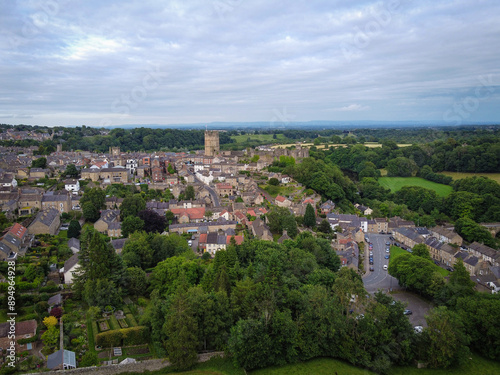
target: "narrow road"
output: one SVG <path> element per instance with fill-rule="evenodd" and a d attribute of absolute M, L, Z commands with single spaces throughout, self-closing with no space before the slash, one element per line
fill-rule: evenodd
<path fill-rule="evenodd" d="M 192 172 L 188 169 L 188 173 L 192 175 L 197 182 L 203 183 L 205 187 L 208 191 L 211 197 L 213 205 L 213 207 L 220 207 L 220 202 L 219 198 L 214 189 L 212 189 L 209 185 L 205 184 L 200 180 L 196 177 L 196 174 Z"/>
<path fill-rule="evenodd" d="M 375 234 L 367 233 L 364 237 L 368 237 L 373 245 L 373 249 L 374 271 L 367 273 L 363 278 L 366 290 L 370 293 L 375 293 L 379 288 L 387 292 L 391 289 L 400 289 L 397 279 L 389 275 L 387 270 L 383 270 L 383 266 L 389 264 L 389 259 L 385 259 L 385 255 L 390 253 L 385 253 L 386 243 L 389 240 L 390 235 Z M 365 251 L 365 260 L 369 259 L 369 250 L 367 244 Z"/>

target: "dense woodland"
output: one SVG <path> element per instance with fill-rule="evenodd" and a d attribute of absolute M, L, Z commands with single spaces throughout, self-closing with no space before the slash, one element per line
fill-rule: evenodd
<path fill-rule="evenodd" d="M 194 362 L 197 352 L 205 350 L 224 350 L 231 355 L 236 364 L 248 370 L 273 365 L 280 365 L 317 357 L 334 357 L 383 373 L 391 366 L 411 364 L 414 359 L 428 361 L 431 367 L 446 368 L 460 363 L 466 359 L 471 348 L 492 359 L 500 359 L 500 346 L 496 345 L 500 327 L 500 299 L 496 296 L 476 293 L 463 264 L 458 264 L 448 283 L 438 274 L 425 251 L 397 258 L 391 263 L 390 271 L 404 285 L 437 303 L 439 307 L 431 312 L 428 322 L 430 329 L 417 335 L 403 313 L 404 305 L 381 293 L 369 299 L 359 275 L 349 268 L 339 269 L 339 259 L 326 239 L 314 238 L 308 233 L 303 233 L 281 245 L 268 241 L 248 240 L 241 245 L 232 244 L 225 250 L 218 251 L 214 259 L 196 259 L 183 238 L 174 234 L 165 237 L 137 231 L 126 245 L 123 258 L 114 252 L 102 235 L 87 227 L 82 234 L 82 270 L 73 290 L 89 305 L 103 309 L 109 305 L 121 307 L 125 295 L 152 299 L 140 321 L 141 335 L 149 336 L 158 355 L 166 355 L 179 368 L 189 368 Z M 113 337 L 102 336 L 102 340 L 113 342 Z M 440 329 L 441 335 L 434 335 L 434 329 Z"/>

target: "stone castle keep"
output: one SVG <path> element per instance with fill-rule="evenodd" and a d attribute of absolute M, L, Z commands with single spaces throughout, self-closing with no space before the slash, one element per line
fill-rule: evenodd
<path fill-rule="evenodd" d="M 219 132 L 217 131 L 207 131 L 209 130 L 205 131 L 205 156 L 214 156 L 218 155 L 220 150 L 219 143 Z"/>

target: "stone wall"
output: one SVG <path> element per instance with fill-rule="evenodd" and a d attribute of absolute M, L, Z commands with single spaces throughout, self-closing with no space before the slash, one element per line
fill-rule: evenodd
<path fill-rule="evenodd" d="M 61 375 L 62 373 L 70 375 L 113 375 L 131 372 L 141 373 L 145 371 L 156 371 L 161 369 L 170 365 L 170 363 L 165 359 L 154 359 L 133 363 L 120 365 L 120 364 L 95 367 L 87 367 L 61 371 L 51 371 L 43 372 L 44 375 Z M 210 353 L 198 354 L 198 362 L 205 362 L 215 356 L 224 356 L 224 352 L 214 352 Z M 32 375 L 37 375 L 40 373 L 32 373 Z"/>

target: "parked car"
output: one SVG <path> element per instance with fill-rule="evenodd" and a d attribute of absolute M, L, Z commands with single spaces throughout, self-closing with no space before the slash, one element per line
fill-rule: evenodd
<path fill-rule="evenodd" d="M 374 267 L 372 266 L 368 269 L 372 272 L 374 271 Z"/>
<path fill-rule="evenodd" d="M 369 262 L 370 265 L 373 265 L 374 263 L 372 258 Z"/>
<path fill-rule="evenodd" d="M 414 332 L 417 333 L 422 333 L 423 331 L 423 327 L 421 326 L 415 326 L 414 328 Z"/>
<path fill-rule="evenodd" d="M 390 246 L 391 243 L 390 242 L 386 242 L 386 245 L 389 246 Z"/>
<path fill-rule="evenodd" d="M 451 267 L 447 267 L 446 269 L 451 272 L 452 272 L 455 270 Z"/>
<path fill-rule="evenodd" d="M 188 243 L 189 246 L 192 246 L 192 240 L 189 240 Z"/>
<path fill-rule="evenodd" d="M 412 311 L 408 309 L 407 309 L 405 310 L 404 311 L 404 315 L 411 315 L 412 313 Z"/>
<path fill-rule="evenodd" d="M 386 266 L 385 264 L 383 267 L 384 270 L 387 270 L 388 268 L 387 264 Z"/>

